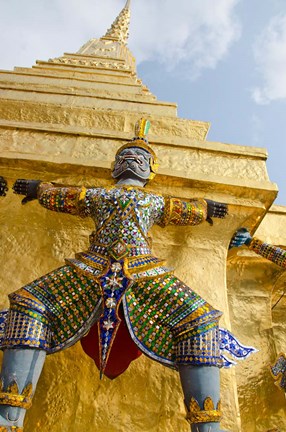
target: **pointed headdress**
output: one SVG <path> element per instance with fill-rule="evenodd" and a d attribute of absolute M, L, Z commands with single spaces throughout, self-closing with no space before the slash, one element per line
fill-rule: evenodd
<path fill-rule="evenodd" d="M 149 144 L 147 137 L 150 128 L 151 122 L 147 119 L 142 118 L 136 122 L 135 127 L 135 134 L 134 138 L 118 149 L 116 156 L 118 156 L 124 149 L 129 148 L 141 148 L 146 151 L 151 155 L 150 162 L 150 166 L 151 172 L 148 180 L 152 180 L 155 176 L 158 170 L 159 165 L 158 162 L 157 157 L 155 153 L 148 144 Z"/>

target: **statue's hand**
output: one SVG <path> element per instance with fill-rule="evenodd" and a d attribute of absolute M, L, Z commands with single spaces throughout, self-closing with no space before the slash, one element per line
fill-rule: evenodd
<path fill-rule="evenodd" d="M 41 182 L 41 180 L 35 180 L 17 179 L 13 186 L 14 193 L 16 194 L 25 195 L 25 199 L 24 197 L 21 204 L 26 204 L 26 203 L 35 199 L 37 199 L 37 195 L 38 187 Z"/>
<path fill-rule="evenodd" d="M 240 228 L 240 229 L 236 231 L 230 242 L 229 249 L 233 248 L 234 247 L 239 247 L 245 244 L 248 245 L 249 245 L 252 239 L 252 238 L 249 232 L 246 228 Z"/>
<path fill-rule="evenodd" d="M 0 178 L 0 196 L 6 196 L 6 192 L 8 191 L 7 182 L 1 175 Z"/>
<path fill-rule="evenodd" d="M 213 225 L 212 217 L 217 218 L 224 218 L 227 216 L 228 212 L 228 208 L 227 204 L 214 201 L 206 199 L 207 205 L 207 217 L 206 221 L 210 223 L 210 225 Z"/>

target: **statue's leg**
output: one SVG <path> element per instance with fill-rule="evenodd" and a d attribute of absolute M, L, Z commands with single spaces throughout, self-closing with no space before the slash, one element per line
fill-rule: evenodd
<path fill-rule="evenodd" d="M 0 346 L 4 353 L 2 373 L 3 386 L 0 390 L 0 432 L 22 431 L 23 421 L 26 409 L 31 405 L 31 400 L 44 363 L 46 352 L 51 352 L 75 344 L 96 320 L 101 313 L 100 287 L 87 276 L 78 273 L 73 267 L 66 265 L 43 276 L 9 295 L 10 305 L 9 310 L 2 313 L 3 322 L 0 315 Z"/>
<path fill-rule="evenodd" d="M 191 425 L 191 432 L 223 432 L 220 428 L 220 420 L 221 416 L 220 407 L 220 372 L 218 367 L 214 366 L 203 366 L 179 365 L 179 372 L 184 395 L 185 403 L 187 411 L 187 419 Z"/>
<path fill-rule="evenodd" d="M 24 349 L 6 349 L 4 352 L 1 375 L 2 385 L 0 396 L 0 432 L 13 431 L 21 432 L 26 411 L 31 405 L 32 398 L 45 361 L 46 353 L 44 350 L 28 348 Z"/>

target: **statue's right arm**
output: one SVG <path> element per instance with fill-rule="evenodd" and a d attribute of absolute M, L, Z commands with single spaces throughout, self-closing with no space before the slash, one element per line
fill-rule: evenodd
<path fill-rule="evenodd" d="M 86 216 L 87 211 L 86 204 L 86 193 L 87 189 L 83 187 L 73 186 L 58 186 L 52 183 L 46 183 L 39 180 L 34 180 L 18 179 L 13 186 L 14 193 L 26 196 L 22 199 L 22 205 L 30 201 L 37 199 L 42 206 L 53 211 L 67 213 L 75 215 Z"/>
<path fill-rule="evenodd" d="M 87 189 L 83 187 L 73 186 L 57 186 L 50 183 L 41 183 L 38 188 L 38 200 L 41 205 L 46 208 L 53 211 L 67 213 L 74 215 L 86 216 L 86 193 Z"/>

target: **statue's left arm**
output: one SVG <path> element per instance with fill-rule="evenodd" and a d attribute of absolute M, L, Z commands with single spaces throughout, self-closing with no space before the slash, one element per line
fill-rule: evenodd
<path fill-rule="evenodd" d="M 165 206 L 164 213 L 161 225 L 165 226 L 168 225 L 198 225 L 204 221 L 208 221 L 212 225 L 212 218 L 224 218 L 227 214 L 227 205 L 213 201 L 204 199 L 195 199 L 187 201 L 176 198 L 165 198 Z"/>
<path fill-rule="evenodd" d="M 240 228 L 234 235 L 231 240 L 230 244 L 230 248 L 243 246 L 244 245 L 248 246 L 248 248 L 256 253 L 261 256 L 267 259 L 281 267 L 286 268 L 286 251 L 274 245 L 266 243 L 255 237 L 252 237 L 249 232 L 246 228 Z"/>
<path fill-rule="evenodd" d="M 271 261 L 281 267 L 286 268 L 286 250 L 284 250 L 276 246 L 263 242 L 257 238 L 254 237 L 249 244 L 249 249 L 255 252 L 265 258 Z"/>

